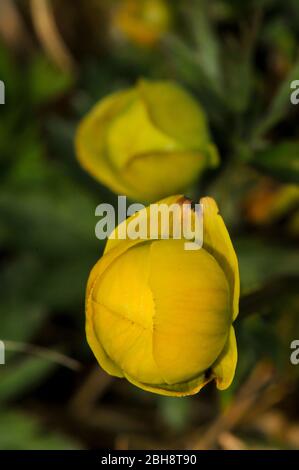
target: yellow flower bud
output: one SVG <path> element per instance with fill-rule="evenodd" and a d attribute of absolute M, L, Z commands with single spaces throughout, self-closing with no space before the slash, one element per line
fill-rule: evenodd
<path fill-rule="evenodd" d="M 140 80 L 134 88 L 112 94 L 97 104 L 83 120 L 79 126 L 76 138 L 77 155 L 81 164 L 91 175 L 117 193 L 124 194 L 134 199 L 151 202 L 185 189 L 194 182 L 206 167 L 212 167 L 218 165 L 218 153 L 216 148 L 211 142 L 204 112 L 199 105 L 187 92 L 174 82 L 168 81 L 154 81 Z"/>
<path fill-rule="evenodd" d="M 108 240 L 104 254 L 91 271 L 87 287 L 86 302 L 86 330 L 88 342 L 102 368 L 113 376 L 124 377 L 133 384 L 147 391 L 170 396 L 182 396 L 195 394 L 208 382 L 215 379 L 218 389 L 226 389 L 233 380 L 237 359 L 236 340 L 232 324 L 238 313 L 239 289 L 239 275 L 237 258 L 228 233 L 214 200 L 204 197 L 201 201 L 203 209 L 203 248 L 193 251 L 184 250 L 184 239 L 152 239 L 123 240 L 116 237 L 120 225 Z M 173 196 L 159 202 L 165 204 L 184 203 L 184 196 Z M 125 226 L 132 221 L 133 216 L 124 222 Z M 147 207 L 146 218 L 151 213 Z"/>
<path fill-rule="evenodd" d="M 168 7 L 164 0 L 121 0 L 120 5 L 116 9 L 112 18 L 112 26 L 116 28 L 117 31 L 121 32 L 123 36 L 135 43 L 142 46 L 152 46 L 169 30 L 171 22 L 171 15 Z"/>

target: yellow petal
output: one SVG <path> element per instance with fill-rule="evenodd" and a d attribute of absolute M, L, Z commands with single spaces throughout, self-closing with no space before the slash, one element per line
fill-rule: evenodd
<path fill-rule="evenodd" d="M 114 166 L 120 170 L 126 166 L 130 159 L 138 155 L 148 154 L 159 150 L 167 152 L 182 149 L 182 146 L 178 145 L 174 139 L 164 134 L 151 123 L 146 108 L 141 100 L 135 99 L 127 108 L 125 113 L 121 113 L 114 118 L 109 127 L 107 134 L 107 144 L 109 148 L 109 153 L 110 159 Z M 155 172 L 158 173 L 157 167 Z"/>
<path fill-rule="evenodd" d="M 150 212 L 150 206 L 148 206 L 136 214 L 131 216 L 121 223 L 111 234 L 106 244 L 105 249 L 105 253 L 119 245 L 120 243 L 124 243 L 124 240 L 120 239 L 118 234 L 124 231 L 128 224 L 135 218 L 139 215 L 144 215 L 147 219 L 149 224 Z M 185 203 L 186 199 L 183 195 L 179 194 L 179 195 L 170 196 L 161 200 L 156 203 L 157 205 L 164 204 L 170 206 L 173 204 Z M 150 238 L 148 232 L 148 239 Z"/>
<path fill-rule="evenodd" d="M 166 396 L 181 397 L 193 395 L 197 393 L 208 383 L 213 380 L 213 376 L 206 377 L 204 374 L 199 376 L 196 378 L 187 382 L 182 383 L 173 385 L 162 384 L 153 386 L 139 381 L 131 377 L 127 374 L 125 374 L 126 379 L 134 385 L 146 391 Z"/>
<path fill-rule="evenodd" d="M 153 201 L 166 195 L 181 191 L 196 181 L 201 171 L 205 169 L 206 165 L 206 158 L 205 154 L 198 151 L 175 151 L 171 149 L 167 152 L 159 151 L 159 147 L 156 147 L 157 150 L 147 153 L 137 154 L 129 160 L 123 169 L 122 176 L 131 187 L 134 187 L 143 201 Z"/>
<path fill-rule="evenodd" d="M 123 373 L 119 367 L 112 361 L 104 350 L 100 342 L 100 341 L 96 335 L 95 330 L 93 323 L 93 319 L 92 318 L 86 322 L 86 334 L 88 343 L 96 358 L 100 366 L 109 374 L 113 376 L 121 378 L 124 377 Z M 88 310 L 90 311 L 91 306 Z"/>
<path fill-rule="evenodd" d="M 193 251 L 184 250 L 184 240 L 162 240 L 151 243 L 151 264 L 149 282 L 152 290 L 155 307 L 155 315 L 153 321 L 153 352 L 157 365 L 167 383 L 172 384 L 188 381 L 207 370 L 215 361 L 221 352 L 225 344 L 230 324 L 229 287 L 224 273 L 212 256 L 204 249 Z"/>
<path fill-rule="evenodd" d="M 221 390 L 228 388 L 231 384 L 233 380 L 237 363 L 237 347 L 235 333 L 233 326 L 231 326 L 229 335 L 225 346 L 220 356 L 213 367 L 213 372 L 216 377 L 217 388 Z"/>
<path fill-rule="evenodd" d="M 229 281 L 231 289 L 233 320 L 237 317 L 239 307 L 240 285 L 238 260 L 229 235 L 223 220 L 219 213 L 219 211 L 216 203 L 211 197 L 205 197 L 200 200 L 203 206 L 203 238 L 204 248 L 213 256 L 214 256 L 225 272 Z"/>
<path fill-rule="evenodd" d="M 210 140 L 204 112 L 192 96 L 181 87 L 174 82 L 170 81 L 154 81 L 140 80 L 138 84 L 138 88 L 148 110 L 148 114 L 152 120 L 155 126 L 167 135 L 179 141 L 189 149 L 202 149 Z M 174 116 L 177 111 L 179 116 Z"/>
<path fill-rule="evenodd" d="M 87 115 L 80 123 L 76 135 L 76 153 L 81 166 L 95 178 L 114 190 L 116 193 L 125 194 L 130 194 L 130 188 L 125 185 L 117 173 L 117 171 L 109 161 L 109 156 L 106 144 L 106 134 L 110 123 L 114 116 L 118 115 L 123 112 L 136 97 L 135 91 L 131 89 L 119 92 L 111 95 L 99 102 Z"/>
<path fill-rule="evenodd" d="M 120 256 L 113 262 L 94 286 L 93 293 L 94 324 L 97 335 L 104 349 L 112 360 L 124 371 L 133 377 L 138 377 L 139 380 L 152 383 L 160 383 L 164 380 L 160 373 L 153 356 L 152 339 L 153 331 L 154 303 L 151 290 L 148 283 L 150 264 L 150 243 L 145 243 L 128 250 Z"/>
<path fill-rule="evenodd" d="M 87 340 L 95 356 L 102 368 L 112 375 L 120 377 L 124 377 L 120 368 L 111 359 L 103 349 L 100 339 L 97 334 L 95 326 L 95 320 L 96 314 L 92 300 L 95 286 L 109 266 L 128 249 L 141 241 L 127 241 L 124 243 L 120 244 L 111 250 L 96 263 L 91 272 L 88 280 L 86 294 L 86 330 Z"/>
<path fill-rule="evenodd" d="M 119 172 L 119 178 L 138 195 L 142 201 L 152 201 L 167 194 L 171 194 L 179 190 L 183 190 L 197 178 L 199 173 L 206 166 L 207 160 L 206 155 L 198 150 L 190 151 L 176 139 L 161 132 L 151 121 L 146 108 L 142 100 L 135 100 L 125 112 L 116 117 L 109 127 L 107 134 L 107 146 L 109 150 L 109 158 L 112 164 Z"/>

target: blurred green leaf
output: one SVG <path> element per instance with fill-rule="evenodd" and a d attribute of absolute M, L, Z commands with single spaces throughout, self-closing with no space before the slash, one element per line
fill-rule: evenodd
<path fill-rule="evenodd" d="M 7 358 L 6 365 L 1 367 L 0 372 L 0 403 L 17 398 L 23 394 L 31 390 L 34 386 L 39 385 L 42 381 L 53 369 L 56 365 L 44 359 L 30 356 L 25 359 L 23 359 L 21 363 L 13 364 Z M 10 360 L 15 361 L 15 358 Z"/>
<path fill-rule="evenodd" d="M 288 76 L 282 83 L 279 88 L 276 95 L 272 101 L 269 108 L 263 118 L 257 123 L 255 128 L 253 132 L 253 140 L 257 140 L 261 138 L 284 118 L 287 117 L 286 116 L 294 106 L 291 103 L 290 98 L 292 90 L 291 91 L 290 85 L 292 81 L 298 79 L 299 73 L 299 59 L 298 59 Z"/>
<path fill-rule="evenodd" d="M 239 262 L 242 294 L 247 294 L 262 287 L 267 283 L 285 276 L 299 276 L 299 249 L 289 247 L 278 244 L 271 243 L 267 240 L 262 240 L 254 238 L 244 238 L 236 239 L 234 243 Z"/>
<path fill-rule="evenodd" d="M 1 410 L 0 415 L 1 428 L 0 435 L 0 448 L 3 450 L 68 450 L 79 449 L 81 446 L 72 439 L 58 432 L 49 431 L 48 429 L 40 424 L 36 418 L 22 412 L 9 410 L 5 411 Z"/>
<path fill-rule="evenodd" d="M 250 49 L 247 50 L 236 43 L 230 44 L 230 49 L 227 48 L 224 52 L 224 72 L 225 78 L 222 85 L 222 92 L 228 107 L 235 113 L 241 113 L 245 111 L 249 105 L 253 87 L 253 79 L 252 58 Z"/>
<path fill-rule="evenodd" d="M 181 398 L 170 398 L 160 397 L 158 401 L 159 409 L 162 420 L 170 427 L 176 431 L 181 431 L 186 425 L 190 417 L 191 409 L 191 403 L 189 397 Z"/>
<path fill-rule="evenodd" d="M 10 339 L 20 341 L 26 341 L 34 336 L 45 319 L 46 315 L 45 306 L 44 308 L 36 301 L 31 303 L 21 298 L 22 297 L 13 299 L 8 297 L 8 295 L 4 295 L 0 303 L 1 313 L 0 338 L 5 339 Z"/>
<path fill-rule="evenodd" d="M 209 78 L 201 63 L 199 54 L 194 51 L 193 47 L 179 37 L 170 34 L 164 42 L 164 48 L 170 64 L 171 69 L 174 69 L 177 79 L 190 88 L 193 94 L 197 96 L 212 121 L 224 123 L 226 118 L 227 104 L 222 93 L 221 83 L 217 83 Z"/>
<path fill-rule="evenodd" d="M 229 402 L 233 398 L 234 394 L 242 385 L 257 363 L 265 359 L 277 365 L 280 359 L 281 354 L 285 355 L 285 349 L 282 350 L 281 343 L 275 330 L 274 315 L 270 317 L 266 320 L 258 315 L 252 315 L 241 321 L 242 312 L 240 312 L 239 321 L 235 324 L 238 341 L 238 360 L 235 378 L 230 388 L 225 392 L 226 398 L 225 402 Z"/>
<path fill-rule="evenodd" d="M 28 75 L 27 79 L 28 83 L 28 92 L 30 93 L 31 103 L 39 105 L 45 103 L 56 97 L 65 93 L 70 89 L 73 83 L 73 77 L 68 73 L 58 69 L 45 57 L 39 54 L 31 63 L 28 71 Z"/>
<path fill-rule="evenodd" d="M 60 196 L 58 190 L 56 195 L 42 191 L 23 191 L 21 199 L 18 192 L 14 194 L 4 192 L 0 193 L 0 214 L 5 227 L 0 234 L 7 247 L 16 251 L 26 253 L 18 260 L 8 262 L 7 268 L 4 272 L 6 289 L 5 294 L 2 298 L 2 305 L 15 307 L 20 300 L 26 305 L 36 305 L 48 309 L 55 306 L 60 308 L 70 306 L 81 305 L 83 301 L 85 285 L 89 270 L 101 253 L 103 245 L 94 235 L 95 220 L 94 211 L 96 205 L 77 191 L 66 192 Z"/>
<path fill-rule="evenodd" d="M 294 55 L 296 52 L 296 38 L 293 30 L 289 26 L 288 18 L 281 16 L 278 17 L 273 19 L 273 20 L 266 23 L 262 31 L 262 36 L 264 40 L 268 45 L 268 47 L 274 47 L 278 49 L 285 59 L 292 61 L 294 60 Z"/>
<path fill-rule="evenodd" d="M 285 141 L 255 153 L 251 161 L 256 167 L 262 170 L 266 173 L 273 176 L 282 181 L 299 184 L 299 142 Z"/>
<path fill-rule="evenodd" d="M 10 98 L 19 92 L 20 79 L 17 67 L 12 59 L 12 57 L 9 53 L 8 49 L 6 49 L 0 41 L 0 78 L 5 84 L 5 90 L 6 96 Z"/>
<path fill-rule="evenodd" d="M 214 26 L 209 15 L 208 4 L 206 0 L 194 0 L 189 4 L 188 15 L 188 22 L 191 26 L 198 51 L 197 55 L 202 68 L 208 78 L 213 81 L 215 88 L 219 90 L 221 88 L 222 80 L 222 73 L 220 61 L 221 54 L 220 41 L 214 29 Z"/>
<path fill-rule="evenodd" d="M 0 283 L 2 287 L 2 294 L 0 300 L 1 317 L 0 330 L 0 337 L 3 339 L 9 339 L 17 341 L 27 341 L 34 335 L 46 317 L 48 310 L 44 303 L 39 301 L 35 296 L 36 287 L 33 286 L 39 286 L 40 272 L 37 260 L 34 256 L 22 254 L 22 255 L 11 260 L 3 261 L 0 276 Z"/>

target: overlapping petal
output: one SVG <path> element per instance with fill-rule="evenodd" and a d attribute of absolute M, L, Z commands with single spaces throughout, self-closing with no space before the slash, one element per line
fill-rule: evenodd
<path fill-rule="evenodd" d="M 214 256 L 225 272 L 229 281 L 231 287 L 232 307 L 232 317 L 233 321 L 237 317 L 239 309 L 240 283 L 239 270 L 237 257 L 227 229 L 221 216 L 215 200 L 209 197 L 205 197 L 200 200 L 203 207 L 203 234 L 204 248 Z"/>

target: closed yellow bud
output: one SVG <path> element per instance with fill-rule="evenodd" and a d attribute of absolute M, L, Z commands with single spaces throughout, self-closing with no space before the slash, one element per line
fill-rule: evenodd
<path fill-rule="evenodd" d="M 184 250 L 184 239 L 165 239 L 121 240 L 116 237 L 117 229 L 109 239 L 103 256 L 92 269 L 88 282 L 86 300 L 86 329 L 88 342 L 102 368 L 112 375 L 125 378 L 142 389 L 163 395 L 182 396 L 195 394 L 208 382 L 215 379 L 218 389 L 226 389 L 233 380 L 237 358 L 236 340 L 232 324 L 238 313 L 239 289 L 239 275 L 237 258 L 227 231 L 214 199 L 204 197 L 201 201 L 203 209 L 203 248 L 193 251 Z M 183 196 L 173 196 L 159 202 L 165 204 L 184 203 Z M 150 212 L 148 207 L 145 213 L 149 217 Z M 134 215 L 123 224 L 128 224 Z"/>
<path fill-rule="evenodd" d="M 126 195 L 137 200 L 152 202 L 161 198 L 184 190 L 197 179 L 204 169 L 218 165 L 218 153 L 216 148 L 211 142 L 204 112 L 199 105 L 187 92 L 174 82 L 168 81 L 154 81 L 140 80 L 134 88 L 112 94 L 98 103 L 82 121 L 77 131 L 76 142 L 77 155 L 81 164 L 91 175 L 117 193 Z"/>
<path fill-rule="evenodd" d="M 169 8 L 164 0 L 121 0 L 119 5 L 112 17 L 112 26 L 116 28 L 117 31 L 121 32 L 123 36 L 135 43 L 142 46 L 152 46 L 169 30 L 171 21 L 171 16 Z"/>

